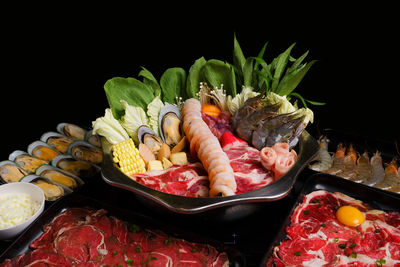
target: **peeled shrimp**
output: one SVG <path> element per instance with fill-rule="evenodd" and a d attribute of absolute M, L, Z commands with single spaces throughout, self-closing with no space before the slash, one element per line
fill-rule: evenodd
<path fill-rule="evenodd" d="M 383 165 L 381 156 L 379 151 L 375 151 L 377 152 L 371 157 L 370 162 L 372 170 L 371 171 L 371 176 L 369 180 L 362 182 L 365 184 L 370 186 L 374 186 L 374 185 L 379 183 L 382 182 L 385 176 L 385 171 Z"/>
<path fill-rule="evenodd" d="M 310 169 L 321 172 L 327 170 L 332 166 L 333 160 L 332 156 L 331 155 L 328 151 L 328 140 L 326 136 L 324 136 L 319 139 L 319 150 L 314 160 L 314 161 L 318 161 L 308 166 Z"/>
<path fill-rule="evenodd" d="M 357 174 L 357 152 L 354 150 L 352 145 L 350 145 L 347 150 L 346 154 L 343 161 L 344 167 L 341 172 L 340 171 L 337 175 L 343 178 L 348 179 L 353 179 Z"/>
<path fill-rule="evenodd" d="M 386 166 L 385 171 L 385 176 L 382 182 L 378 183 L 374 187 L 386 190 L 393 192 L 400 193 L 400 175 L 398 172 L 398 167 L 396 161 L 396 159 L 394 159 Z"/>
<path fill-rule="evenodd" d="M 196 99 L 192 98 L 185 101 L 181 111 L 183 119 L 183 129 L 190 143 L 190 149 L 193 154 L 197 153 L 197 157 L 198 157 L 209 174 L 210 186 L 210 196 L 219 196 L 217 195 L 227 196 L 234 195 L 236 191 L 237 187 L 232 167 L 230 165 L 229 159 L 222 149 L 218 139 L 214 136 L 206 123 L 202 120 L 201 111 L 201 103 Z"/>
<path fill-rule="evenodd" d="M 360 155 L 360 156 L 357 160 L 357 167 L 356 172 L 357 172 L 356 176 L 351 178 L 352 181 L 360 183 L 367 181 L 371 178 L 372 174 L 372 168 L 368 154 L 368 152 L 364 152 L 364 153 Z"/>
<path fill-rule="evenodd" d="M 325 173 L 331 174 L 333 175 L 337 175 L 341 172 L 344 167 L 344 162 L 345 152 L 346 150 L 344 146 L 340 143 L 337 147 L 337 149 L 335 153 L 333 158 L 332 165 L 328 170 L 322 171 Z"/>

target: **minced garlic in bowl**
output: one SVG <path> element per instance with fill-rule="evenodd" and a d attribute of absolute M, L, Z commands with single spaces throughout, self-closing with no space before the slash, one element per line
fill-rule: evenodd
<path fill-rule="evenodd" d="M 39 209 L 41 204 L 37 201 L 32 200 L 28 194 L 22 193 L 8 193 L 0 196 L 0 229 L 5 229 L 19 224 L 27 220 L 33 216 Z"/>

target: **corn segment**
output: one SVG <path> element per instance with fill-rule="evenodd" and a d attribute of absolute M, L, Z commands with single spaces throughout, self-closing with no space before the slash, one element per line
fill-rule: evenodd
<path fill-rule="evenodd" d="M 138 173 L 142 173 L 146 172 L 145 163 L 139 154 L 139 150 L 135 146 L 134 141 L 130 138 L 116 144 L 112 146 L 113 152 L 113 161 L 118 164 L 121 171 L 127 175 L 132 175 Z"/>

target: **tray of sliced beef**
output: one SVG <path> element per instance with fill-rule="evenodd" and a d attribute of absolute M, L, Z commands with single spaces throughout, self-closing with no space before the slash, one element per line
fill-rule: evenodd
<path fill-rule="evenodd" d="M 280 231 L 268 251 L 263 261 L 263 266 L 400 266 L 400 197 L 365 185 L 359 184 L 328 174 L 313 174 L 307 181 L 302 189 L 297 201 L 290 212 Z"/>
<path fill-rule="evenodd" d="M 57 202 L 46 210 L 0 257 L 0 266 L 23 266 L 34 263 L 43 266 L 175 266 L 245 266 L 244 259 L 241 253 L 223 244 L 203 236 L 199 236 L 161 223 L 149 217 L 115 207 L 81 195 L 71 194 Z"/>

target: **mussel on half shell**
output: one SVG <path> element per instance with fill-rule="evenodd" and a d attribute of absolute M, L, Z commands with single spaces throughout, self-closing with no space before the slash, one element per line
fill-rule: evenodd
<path fill-rule="evenodd" d="M 72 137 L 68 137 L 64 135 L 54 132 L 48 132 L 44 134 L 43 134 L 41 138 L 41 141 L 45 142 L 50 145 L 63 154 L 67 152 L 69 145 L 75 141 Z"/>
<path fill-rule="evenodd" d="M 42 165 L 47 163 L 46 161 L 33 157 L 26 153 L 21 153 L 21 154 L 15 157 L 14 161 L 23 169 L 28 173 L 30 174 L 34 173 L 37 168 Z"/>
<path fill-rule="evenodd" d="M 92 145 L 86 142 L 82 141 L 76 141 L 70 145 L 68 149 L 68 153 L 72 155 L 76 159 L 90 162 L 94 164 L 99 164 L 102 162 L 103 158 L 103 153 L 101 149 L 101 148 Z"/>
<path fill-rule="evenodd" d="M 179 108 L 175 105 L 167 104 L 161 110 L 159 116 L 159 129 L 161 137 L 165 143 L 172 147 L 179 143 L 183 136 L 182 125 L 182 119 Z"/>
<path fill-rule="evenodd" d="M 38 186 L 43 190 L 45 197 L 46 201 L 54 201 L 67 194 L 73 192 L 70 189 L 60 184 L 54 182 L 45 177 L 43 177 L 36 175 L 32 174 L 24 177 L 21 181 L 24 182 L 28 182 L 34 184 Z"/>
<path fill-rule="evenodd" d="M 154 154 L 155 154 L 159 151 L 161 147 L 163 142 L 156 134 L 151 128 L 145 125 L 143 125 L 139 127 L 138 132 L 138 138 L 139 142 L 144 144 L 149 147 Z"/>
<path fill-rule="evenodd" d="M 71 123 L 61 123 L 57 125 L 57 131 L 69 137 L 71 137 L 78 140 L 85 140 L 86 130 L 79 126 Z"/>
<path fill-rule="evenodd" d="M 70 155 L 60 155 L 54 159 L 51 163 L 52 165 L 70 173 L 81 178 L 88 178 L 92 177 L 98 173 L 99 172 L 99 168 L 98 166 L 86 161 L 78 160 L 74 158 Z"/>
<path fill-rule="evenodd" d="M 0 176 L 3 181 L 7 183 L 15 182 L 19 182 L 21 178 L 28 174 L 19 166 L 14 162 L 13 161 L 5 160 L 0 163 Z"/>
<path fill-rule="evenodd" d="M 39 159 L 49 162 L 61 153 L 56 150 L 56 149 L 46 143 L 42 141 L 35 141 L 29 145 L 27 150 L 29 154 Z"/>

